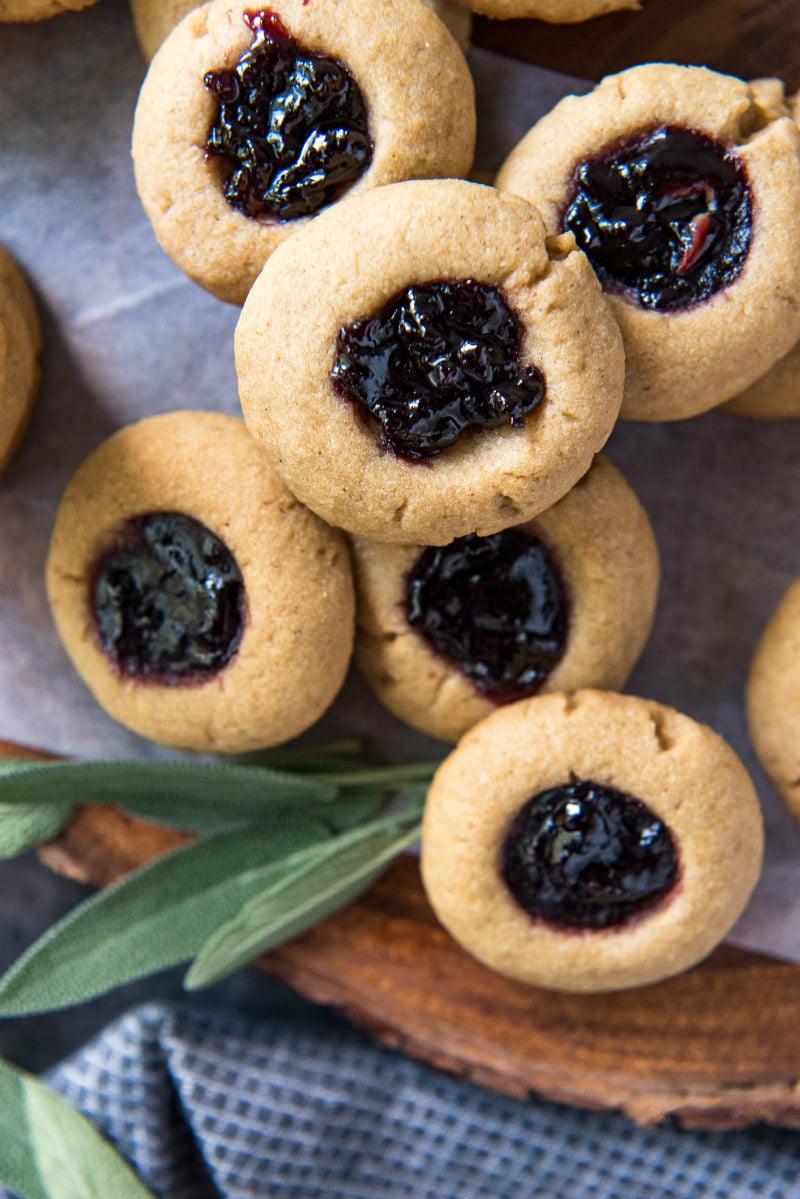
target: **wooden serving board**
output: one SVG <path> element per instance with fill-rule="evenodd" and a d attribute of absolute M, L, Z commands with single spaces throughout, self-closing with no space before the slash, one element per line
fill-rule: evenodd
<path fill-rule="evenodd" d="M 790 93 L 800 88 L 800 4 L 795 0 L 642 0 L 642 11 L 616 13 L 578 25 L 557 26 L 535 21 L 493 21 L 477 19 L 472 40 L 480 46 L 581 78 L 594 79 L 646 61 L 663 61 L 706 66 L 748 78 L 771 75 L 783 78 Z"/>
<path fill-rule="evenodd" d="M 699 967 L 679 977 L 645 988 L 600 996 L 566 995 L 522 986 L 498 976 L 469 957 L 438 924 L 423 892 L 416 860 L 405 855 L 361 899 L 296 940 L 258 962 L 312 1001 L 334 1005 L 381 1041 L 458 1077 L 522 1099 L 531 1093 L 594 1109 L 619 1109 L 643 1124 L 671 1117 L 688 1127 L 731 1130 L 759 1120 L 800 1127 L 800 967 L 723 946 Z M 182 833 L 150 825 L 104 806 L 81 807 L 71 825 L 39 854 L 51 868 L 74 879 L 104 886 L 186 838 Z M 0 741 L 0 756 L 47 756 Z"/>

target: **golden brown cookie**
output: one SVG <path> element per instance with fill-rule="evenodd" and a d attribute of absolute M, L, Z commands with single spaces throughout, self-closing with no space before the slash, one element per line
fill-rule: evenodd
<path fill-rule="evenodd" d="M 524 196 L 541 208 L 549 233 L 571 228 L 600 275 L 621 327 L 627 355 L 626 390 L 621 415 L 630 419 L 665 420 L 691 416 L 724 402 L 763 375 L 800 336 L 800 132 L 775 102 L 774 90 L 698 68 L 652 63 L 607 78 L 588 96 L 566 98 L 534 127 L 510 155 L 498 176 L 498 187 Z"/>
<path fill-rule="evenodd" d="M 768 420 L 800 418 L 800 343 L 796 343 L 790 351 L 753 384 L 724 405 L 725 410 L 739 416 Z"/>
<path fill-rule="evenodd" d="M 96 0 L 0 0 L 0 22 L 32 22 L 50 18 L 59 15 L 65 11 L 80 10 L 96 2 Z"/>
<path fill-rule="evenodd" d="M 59 635 L 78 672 L 101 705 L 117 720 L 152 740 L 179 748 L 218 752 L 241 752 L 284 742 L 310 726 L 332 702 L 344 678 L 352 651 L 354 604 L 350 564 L 344 539 L 303 508 L 285 489 L 237 418 L 209 412 L 179 412 L 153 417 L 119 431 L 95 450 L 74 475 L 59 506 L 47 566 L 48 593 Z"/>
<path fill-rule="evenodd" d="M 353 549 L 357 596 L 356 659 L 380 701 L 404 721 L 430 735 L 454 741 L 498 706 L 527 695 L 585 687 L 622 688 L 650 633 L 655 609 L 659 576 L 658 550 L 647 515 L 621 474 L 604 458 L 598 456 L 586 476 L 560 501 L 533 521 L 485 538 L 465 537 L 442 549 L 392 545 L 354 538 Z"/>
<path fill-rule="evenodd" d="M 603 991 L 645 985 L 684 970 L 702 959 L 727 933 L 744 908 L 760 873 L 763 834 L 758 800 L 746 770 L 732 749 L 712 730 L 652 701 L 593 690 L 541 696 L 504 707 L 471 729 L 436 773 L 427 799 L 422 836 L 422 876 L 430 901 L 443 925 L 474 956 L 498 972 L 523 982 L 566 991 Z"/>
<path fill-rule="evenodd" d="M 474 12 L 495 19 L 532 18 L 555 24 L 568 24 L 580 22 L 615 11 L 637 9 L 641 7 L 639 0 L 460 0 Z"/>
<path fill-rule="evenodd" d="M 796 418 L 800 417 L 800 343 L 796 343 L 788 353 L 747 389 L 737 395 L 724 406 L 727 411 L 739 416 L 769 420 Z M 779 115 L 793 114 L 796 123 L 800 123 L 800 110 L 797 96 L 790 103 L 785 100 L 782 81 L 773 79 L 753 80 L 752 87 L 759 90 L 759 99 L 762 104 L 771 104 L 774 112 Z"/>
<path fill-rule="evenodd" d="M 23 435 L 39 386 L 39 371 L 38 358 L 41 347 L 41 330 L 32 294 L 22 274 L 9 254 L 0 245 L 0 470 L 7 463 Z"/>
<path fill-rule="evenodd" d="M 184 16 L 199 6 L 198 0 L 130 0 L 137 37 L 145 58 L 150 61 L 166 37 Z M 424 0 L 447 26 L 462 49 L 466 49 L 470 41 L 471 21 L 470 10 L 450 0 Z"/>
<path fill-rule="evenodd" d="M 249 296 L 236 332 L 236 362 L 245 421 L 293 492 L 328 522 L 375 540 L 440 546 L 473 531 L 486 535 L 531 518 L 560 499 L 588 469 L 613 427 L 620 400 L 624 367 L 619 332 L 590 267 L 569 238 L 547 244 L 539 213 L 524 201 L 477 184 L 452 180 L 402 183 L 367 193 L 323 214 L 272 256 Z"/>
<path fill-rule="evenodd" d="M 759 758 L 774 787 L 794 816 L 800 821 L 800 581 L 796 581 L 787 591 L 767 625 L 757 647 L 751 667 L 747 691 L 747 712 L 750 735 Z"/>
<path fill-rule="evenodd" d="M 221 298 L 240 304 L 265 261 L 277 246 L 338 199 L 402 179 L 466 174 L 472 162 L 475 131 L 474 88 L 463 54 L 431 9 L 415 0 L 384 0 L 378 21 L 371 0 L 339 0 L 335 5 L 309 4 L 301 0 L 275 0 L 269 11 L 255 12 L 247 0 L 217 0 L 188 14 L 171 33 L 153 60 L 139 98 L 132 141 L 138 191 L 161 246 L 190 277 Z M 259 90 L 260 101 L 243 112 L 236 100 L 243 88 Z"/>

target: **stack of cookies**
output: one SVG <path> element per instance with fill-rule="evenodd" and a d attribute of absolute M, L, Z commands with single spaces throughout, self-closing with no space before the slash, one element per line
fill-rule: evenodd
<path fill-rule="evenodd" d="M 791 380 L 800 336 L 800 135 L 779 85 L 664 64 L 634 68 L 556 106 L 513 150 L 492 187 L 467 181 L 476 138 L 473 84 L 460 46 L 432 6 L 413 0 L 358 0 L 278 0 L 262 11 L 241 0 L 175 4 L 158 16 L 141 0 L 136 11 L 141 42 L 154 57 L 138 105 L 132 145 L 138 187 L 160 245 L 190 277 L 224 301 L 243 305 L 234 347 L 244 421 L 196 411 L 151 418 L 112 436 L 78 470 L 58 511 L 47 581 L 57 628 L 75 665 L 101 704 L 127 726 L 170 747 L 231 753 L 277 744 L 306 730 L 336 698 L 353 652 L 380 701 L 417 729 L 459 744 L 434 779 L 424 825 L 423 879 L 443 924 L 486 964 L 525 982 L 580 991 L 643 985 L 695 963 L 725 935 L 746 904 L 761 869 L 762 833 L 758 799 L 742 764 L 716 733 L 654 702 L 619 695 L 651 631 L 657 596 L 660 558 L 647 515 L 623 477 L 600 453 L 617 420 L 676 421 L 721 405 L 764 416 L 792 410 L 766 399 L 771 371 Z M 492 16 L 576 20 L 630 4 L 613 0 L 476 0 L 469 8 Z M 754 681 L 754 713 L 774 672 L 766 647 Z M 784 625 L 797 663 L 797 604 Z M 800 708 L 800 666 L 782 682 Z"/>

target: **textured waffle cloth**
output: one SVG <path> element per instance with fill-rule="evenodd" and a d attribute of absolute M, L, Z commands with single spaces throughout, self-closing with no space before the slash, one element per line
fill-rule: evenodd
<path fill-rule="evenodd" d="M 160 1199 L 491 1199 L 796 1199 L 800 1196 L 800 1134 L 765 1127 L 733 1134 L 695 1134 L 668 1128 L 641 1131 L 619 1116 L 592 1114 L 538 1101 L 516 1102 L 449 1079 L 371 1043 L 338 1023 L 329 1031 L 291 1019 L 264 1024 L 151 1005 L 125 1016 L 51 1075 L 51 1081 L 109 1137 Z"/>

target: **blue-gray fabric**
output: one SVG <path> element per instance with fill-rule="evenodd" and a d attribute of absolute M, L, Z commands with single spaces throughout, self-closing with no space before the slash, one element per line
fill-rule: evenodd
<path fill-rule="evenodd" d="M 124 1017 L 49 1076 L 56 1087 L 112 1140 L 159 1199 L 505 1199 L 799 1199 L 800 1193 L 800 1134 L 766 1127 L 732 1134 L 695 1134 L 669 1127 L 641 1130 L 621 1116 L 591 1113 L 535 1100 L 519 1103 L 452 1080 L 397 1054 L 380 1048 L 336 1021 L 329 1030 L 291 1018 L 263 1023 L 191 1010 L 149 1005 Z"/>

